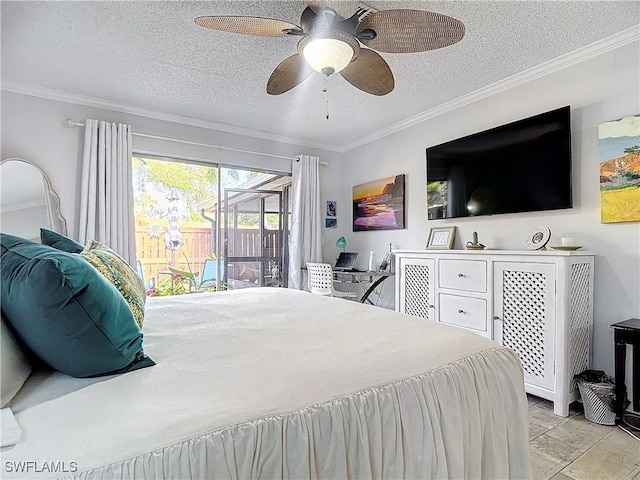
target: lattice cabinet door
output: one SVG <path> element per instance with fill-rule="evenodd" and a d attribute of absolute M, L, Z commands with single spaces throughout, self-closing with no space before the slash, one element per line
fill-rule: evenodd
<path fill-rule="evenodd" d="M 413 258 L 401 258 L 399 266 L 399 287 L 398 310 L 401 312 L 435 321 L 434 314 L 435 316 L 434 300 L 435 296 L 435 259 Z"/>
<path fill-rule="evenodd" d="M 494 339 L 517 352 L 520 357 L 524 370 L 524 379 L 526 383 L 553 390 L 555 379 L 555 367 L 554 344 L 556 316 L 556 281 L 555 264 L 520 263 L 510 262 L 494 262 Z"/>

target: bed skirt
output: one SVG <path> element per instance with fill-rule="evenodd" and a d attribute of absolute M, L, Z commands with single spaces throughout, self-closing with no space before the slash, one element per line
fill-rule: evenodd
<path fill-rule="evenodd" d="M 320 404 L 219 429 L 185 441 L 95 469 L 76 473 L 71 478 L 93 479 L 138 478 L 150 479 L 227 478 L 324 478 L 532 478 L 528 440 L 521 430 L 528 425 L 528 407 L 522 392 L 523 380 L 518 358 L 510 349 L 497 347 L 461 359 L 423 374 L 342 396 Z"/>

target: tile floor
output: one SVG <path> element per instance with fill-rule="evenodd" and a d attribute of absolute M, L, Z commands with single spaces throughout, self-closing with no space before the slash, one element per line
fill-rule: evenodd
<path fill-rule="evenodd" d="M 528 396 L 530 416 L 530 441 L 534 479 L 569 480 L 640 479 L 640 442 L 618 427 L 599 425 L 586 420 L 579 404 L 573 404 L 568 417 L 554 416 L 552 403 L 534 396 Z"/>

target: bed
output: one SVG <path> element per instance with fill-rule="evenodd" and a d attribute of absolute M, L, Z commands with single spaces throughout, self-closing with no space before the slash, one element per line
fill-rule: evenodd
<path fill-rule="evenodd" d="M 34 372 L 10 404 L 23 436 L 16 445 L 1 452 L 4 478 L 314 478 L 531 478 L 528 437 L 528 410 L 520 362 L 514 352 L 476 334 L 372 306 L 287 289 L 260 288 L 148 299 L 144 324 L 144 349 L 157 365 L 120 375 L 82 379 L 45 371 Z"/>

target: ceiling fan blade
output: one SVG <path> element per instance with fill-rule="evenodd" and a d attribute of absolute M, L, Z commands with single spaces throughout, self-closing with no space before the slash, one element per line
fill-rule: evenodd
<path fill-rule="evenodd" d="M 394 88 L 394 79 L 392 71 L 385 60 L 376 52 L 372 50 L 362 48 L 357 58 L 344 69 L 340 73 L 347 81 L 357 88 L 367 93 L 379 96 L 385 95 L 391 92 Z"/>
<path fill-rule="evenodd" d="M 267 93 L 271 95 L 280 95 L 290 90 L 308 78 L 314 71 L 307 63 L 302 56 L 296 53 L 282 61 L 275 69 L 268 80 L 267 87 Z"/>
<path fill-rule="evenodd" d="M 432 50 L 451 45 L 461 40 L 465 33 L 465 25 L 460 21 L 448 16 L 428 11 L 405 9 L 394 9 L 375 12 L 365 17 L 358 27 L 358 32 L 368 33 L 367 29 L 375 32 L 375 38 L 358 37 L 365 45 L 378 51 L 392 53 L 411 53 Z"/>
<path fill-rule="evenodd" d="M 197 25 L 216 30 L 235 33 L 250 35 L 273 37 L 292 35 L 300 35 L 303 33 L 301 27 L 291 23 L 277 19 L 258 17 L 232 16 L 200 16 L 194 20 Z"/>
<path fill-rule="evenodd" d="M 311 31 L 316 20 L 318 16 L 316 12 L 311 7 L 306 7 L 301 15 L 300 24 L 305 32 L 309 32 Z"/>

